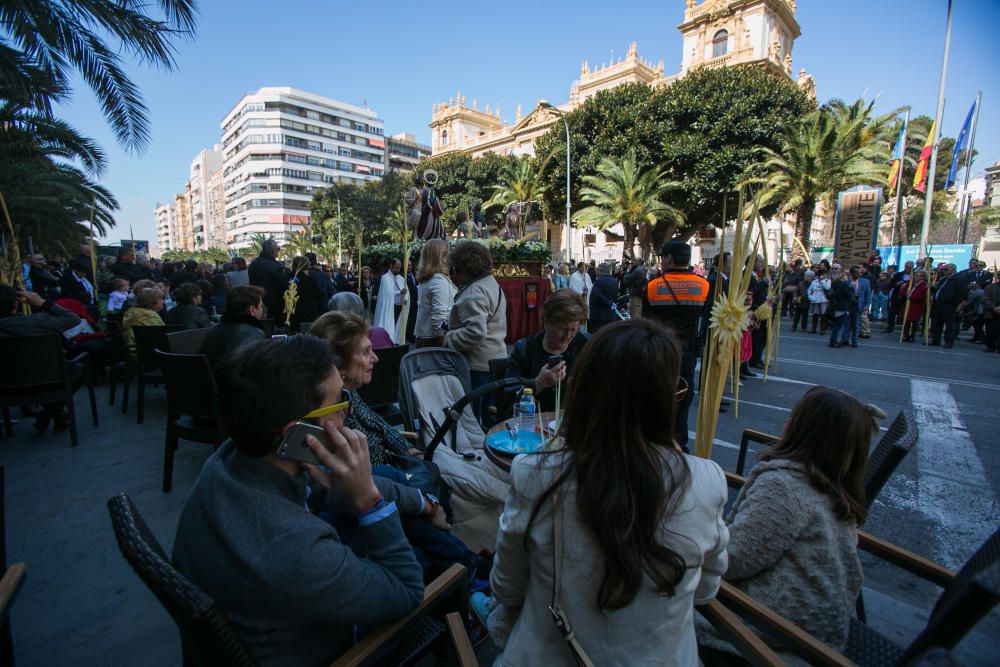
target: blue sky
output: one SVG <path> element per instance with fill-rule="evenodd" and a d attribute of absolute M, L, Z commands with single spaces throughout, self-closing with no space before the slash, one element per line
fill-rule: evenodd
<path fill-rule="evenodd" d="M 355 104 L 366 102 L 385 122 L 386 134 L 407 131 L 428 144 L 431 107 L 461 91 L 470 102 L 500 104 L 504 116 L 512 122 L 518 102 L 528 111 L 539 97 L 562 104 L 585 59 L 592 65 L 624 55 L 631 41 L 637 41 L 639 55 L 653 63 L 663 58 L 667 75 L 679 70 L 681 39 L 676 27 L 682 20 L 685 0 L 614 2 L 551 0 L 547 2 L 514 0 L 503 3 L 332 2 L 317 0 L 289 0 L 285 2 L 201 0 L 197 38 L 178 44 L 175 72 L 129 67 L 150 109 L 153 139 L 143 156 L 133 157 L 118 148 L 88 90 L 77 82 L 75 96 L 58 112 L 84 133 L 97 139 L 108 151 L 111 167 L 104 181 L 123 205 L 110 240 L 128 238 L 131 224 L 136 238 L 154 240 L 153 207 L 183 189 L 190 163 L 198 151 L 220 141 L 220 118 L 247 92 L 263 86 L 289 85 Z M 947 0 L 799 0 L 796 15 L 803 31 L 793 48 L 793 72 L 803 67 L 815 77 L 819 99 L 874 97 L 880 111 L 911 104 L 915 114 L 934 115 L 944 37 Z M 943 129 L 946 135 L 956 136 L 978 89 L 984 91 L 973 176 L 1000 159 L 1000 80 L 996 30 L 1000 22 L 1000 3 L 995 0 L 956 0 Z"/>

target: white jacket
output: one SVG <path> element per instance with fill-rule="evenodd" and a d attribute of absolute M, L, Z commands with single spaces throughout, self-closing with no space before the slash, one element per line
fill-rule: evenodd
<path fill-rule="evenodd" d="M 447 322 L 453 305 L 456 289 L 449 278 L 442 273 L 436 273 L 430 279 L 418 285 L 418 294 L 417 313 L 414 334 L 418 337 L 433 337 L 442 335 L 440 328 L 441 322 Z"/>
<path fill-rule="evenodd" d="M 465 355 L 471 371 L 489 372 L 489 360 L 504 359 L 508 356 L 505 341 L 507 332 L 506 319 L 506 299 L 496 279 L 490 274 L 465 285 L 458 291 L 449 319 L 449 330 L 446 335 L 445 346 L 461 352 Z"/>
<path fill-rule="evenodd" d="M 670 598 L 656 593 L 649 578 L 631 604 L 622 609 L 603 614 L 595 605 L 604 565 L 591 531 L 583 526 L 576 507 L 576 487 L 572 479 L 562 486 L 563 527 L 562 534 L 563 553 L 560 601 L 583 648 L 596 665 L 607 666 L 699 665 L 692 606 L 712 600 L 718 590 L 721 574 L 726 571 L 728 533 L 722 514 L 728 493 L 722 470 L 713 461 L 686 456 L 691 475 L 690 486 L 674 511 L 665 517 L 659 541 L 680 554 L 689 567 Z M 575 664 L 548 611 L 552 591 L 554 538 L 551 500 L 547 500 L 538 513 L 528 535 L 531 550 L 523 549 L 528 521 L 537 500 L 559 474 L 564 454 L 517 456 L 511 470 L 509 491 L 501 517 L 491 581 L 494 597 L 509 610 L 521 609 L 504 651 L 495 664 L 505 667 L 530 665 L 571 666 Z"/>
<path fill-rule="evenodd" d="M 574 271 L 569 278 L 569 288 L 582 295 L 589 300 L 589 296 L 593 288 L 593 282 L 588 272 L 581 273 L 578 271 Z"/>
<path fill-rule="evenodd" d="M 828 298 L 826 297 L 825 290 L 831 289 L 831 281 L 827 278 L 821 279 L 823 280 L 817 279 L 813 280 L 808 289 L 807 296 L 810 303 L 828 303 Z"/>

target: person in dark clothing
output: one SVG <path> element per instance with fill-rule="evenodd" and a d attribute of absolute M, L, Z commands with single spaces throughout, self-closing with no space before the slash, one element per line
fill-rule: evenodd
<path fill-rule="evenodd" d="M 80 243 L 80 254 L 75 258 L 74 262 L 78 262 L 82 265 L 86 266 L 86 274 L 87 278 L 93 285 L 97 286 L 98 284 L 95 278 L 93 271 L 91 255 L 91 247 L 89 242 Z"/>
<path fill-rule="evenodd" d="M 197 261 L 190 259 L 185 261 L 183 265 L 171 274 L 169 278 L 171 288 L 175 289 L 182 284 L 196 282 L 200 277 L 197 271 Z"/>
<path fill-rule="evenodd" d="M 754 272 L 749 287 L 751 294 L 751 312 L 755 312 L 762 305 L 767 302 L 770 285 L 769 279 L 764 272 L 764 258 L 758 255 L 755 261 Z M 767 322 L 757 322 L 751 332 L 752 344 L 751 356 L 748 362 L 748 366 L 754 368 L 763 368 L 763 352 L 766 342 Z"/>
<path fill-rule="evenodd" d="M 118 249 L 118 260 L 111 266 L 111 271 L 113 275 L 124 278 L 132 284 L 140 280 L 147 279 L 152 279 L 152 272 L 148 269 L 135 263 L 135 254 L 131 248 L 123 247 Z"/>
<path fill-rule="evenodd" d="M 706 279 L 694 273 L 690 267 L 691 249 L 686 242 L 676 239 L 664 244 L 660 252 L 663 271 L 661 275 L 648 281 L 643 307 L 643 318 L 654 318 L 672 327 L 682 345 L 681 375 L 688 389 L 679 404 L 675 424 L 675 438 L 677 443 L 686 453 L 689 439 L 688 428 L 688 412 L 693 400 L 694 373 L 699 347 L 698 338 L 700 322 L 710 304 L 708 300 L 710 285 Z"/>
<path fill-rule="evenodd" d="M 931 309 L 930 345 L 941 345 L 945 349 L 951 349 L 958 332 L 956 319 L 958 306 L 962 302 L 967 291 L 967 283 L 956 275 L 956 265 L 947 263 L 943 268 L 942 276 L 933 288 L 933 297 Z"/>
<path fill-rule="evenodd" d="M 203 328 L 211 326 L 210 318 L 201 306 L 203 299 L 203 293 L 198 286 L 190 283 L 186 283 L 179 286 L 170 293 L 176 304 L 174 308 L 168 311 L 163 318 L 166 325 L 181 325 L 185 330 Z"/>
<path fill-rule="evenodd" d="M 260 255 L 252 261 L 248 268 L 250 284 L 260 287 L 264 290 L 264 302 L 266 309 L 266 316 L 272 318 L 276 323 L 285 321 L 283 297 L 289 283 L 289 276 L 287 271 L 276 259 L 279 248 L 278 243 L 272 239 L 268 239 L 263 243 Z"/>
<path fill-rule="evenodd" d="M 326 271 L 324 271 L 318 262 L 316 254 L 308 251 L 305 255 L 310 264 L 310 268 L 309 275 L 316 285 L 322 297 L 322 304 L 321 313 L 326 311 L 326 304 L 331 296 L 337 292 L 340 288 L 335 288 L 333 283 Z"/>
<path fill-rule="evenodd" d="M 352 280 L 352 277 L 349 273 L 347 264 L 342 264 L 338 267 L 338 271 L 333 280 L 337 292 L 350 291 L 356 291 L 356 282 Z"/>
<path fill-rule="evenodd" d="M 892 333 L 897 320 L 903 315 L 903 309 L 907 298 L 902 293 L 902 285 L 910 283 L 914 268 L 914 263 L 911 261 L 907 261 L 904 266 L 903 270 L 895 272 L 890 282 L 889 303 L 886 333 Z"/>
<path fill-rule="evenodd" d="M 220 362 L 234 350 L 246 344 L 265 338 L 260 321 L 264 313 L 263 298 L 263 289 L 249 285 L 237 285 L 228 291 L 224 310 L 220 322 L 209 330 L 202 342 L 199 352 L 207 357 L 210 365 L 214 370 Z"/>
<path fill-rule="evenodd" d="M 100 311 L 98 303 L 98 294 L 96 288 L 86 277 L 87 269 L 80 260 L 74 260 L 70 267 L 63 276 L 61 287 L 61 296 L 74 299 L 80 302 L 95 321 L 100 321 Z"/>
<path fill-rule="evenodd" d="M 525 378 L 524 386 L 532 388 L 541 412 L 550 412 L 555 410 L 555 386 L 569 377 L 573 364 L 583 347 L 590 340 L 590 334 L 580 330 L 580 326 L 587 321 L 587 304 L 583 297 L 572 290 L 566 288 L 554 291 L 544 303 L 541 311 L 542 331 L 517 341 L 508 360 L 505 377 Z M 512 396 L 498 407 L 500 420 L 509 417 L 506 413 L 513 403 Z M 561 360 L 549 369 L 548 362 L 552 356 L 560 356 Z"/>
<path fill-rule="evenodd" d="M 220 316 L 225 310 L 226 297 L 230 287 L 229 279 L 226 273 L 220 273 L 213 276 L 212 283 L 212 296 L 203 304 L 211 317 L 214 308 L 216 318 Z"/>
<path fill-rule="evenodd" d="M 325 311 L 326 302 L 320 289 L 311 277 L 312 270 L 308 259 L 300 256 L 293 259 L 292 268 L 293 281 L 297 284 L 298 300 L 290 319 L 291 332 L 299 334 L 302 323 L 312 323 Z"/>
<path fill-rule="evenodd" d="M 36 253 L 29 257 L 30 270 L 28 276 L 33 290 L 45 299 L 56 299 L 59 293 L 60 279 L 51 273 L 44 256 Z"/>
<path fill-rule="evenodd" d="M 786 271 L 783 283 L 781 309 L 781 316 L 783 317 L 789 314 L 795 315 L 794 299 L 799 292 L 799 286 L 803 280 L 804 270 L 802 267 L 802 260 L 796 259 Z"/>
<path fill-rule="evenodd" d="M 835 276 L 831 287 L 832 295 L 829 306 L 828 313 L 833 313 L 834 321 L 829 342 L 829 347 L 844 347 L 849 345 L 850 329 L 850 314 L 855 305 L 856 295 L 846 274 L 838 271 Z"/>
<path fill-rule="evenodd" d="M 597 278 L 589 296 L 590 317 L 588 324 L 588 329 L 591 334 L 595 334 L 603 326 L 619 319 L 612 307 L 615 303 L 618 291 L 618 281 L 610 273 L 610 267 L 605 263 L 596 268 Z"/>
<path fill-rule="evenodd" d="M 642 305 L 642 301 L 646 286 L 647 276 L 647 269 L 645 262 L 642 258 L 638 258 L 632 263 L 632 268 L 625 273 L 623 277 L 623 283 L 629 292 L 630 299 L 629 304 L 630 315 L 633 319 L 641 317 Z"/>

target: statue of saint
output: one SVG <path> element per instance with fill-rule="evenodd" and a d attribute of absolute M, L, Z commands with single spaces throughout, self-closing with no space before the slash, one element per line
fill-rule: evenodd
<path fill-rule="evenodd" d="M 407 212 L 406 224 L 416 238 L 427 240 L 438 238 L 444 239 L 444 232 L 441 217 L 443 212 L 433 188 L 437 181 L 437 172 L 433 170 L 426 170 L 422 175 L 417 173 L 415 186 L 409 189 L 405 197 Z"/>

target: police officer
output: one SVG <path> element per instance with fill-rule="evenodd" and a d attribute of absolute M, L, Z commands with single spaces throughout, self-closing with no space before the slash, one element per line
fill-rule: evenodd
<path fill-rule="evenodd" d="M 682 346 L 681 384 L 686 383 L 687 390 L 678 403 L 675 439 L 684 451 L 688 452 L 688 411 L 693 400 L 694 384 L 694 373 L 698 352 L 699 321 L 708 299 L 709 282 L 693 272 L 690 266 L 691 248 L 686 242 L 676 239 L 665 243 L 660 252 L 663 273 L 648 281 L 643 301 L 643 317 L 650 317 L 666 324 L 675 331 Z"/>

